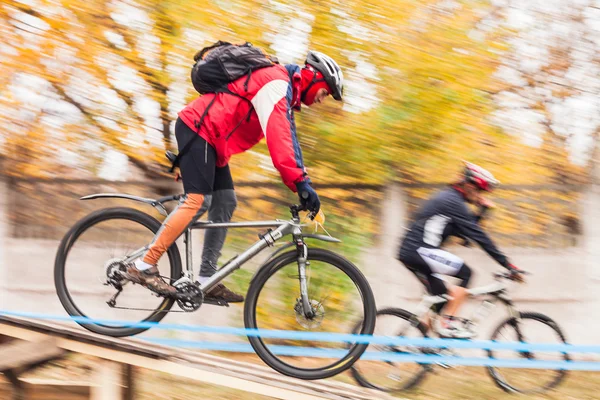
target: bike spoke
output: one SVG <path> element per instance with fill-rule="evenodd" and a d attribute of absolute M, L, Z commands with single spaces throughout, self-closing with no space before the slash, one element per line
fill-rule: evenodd
<path fill-rule="evenodd" d="M 306 269 L 307 293 L 314 315 L 308 319 L 300 312 L 304 307 L 294 308 L 301 301 L 300 284 L 297 264 L 291 264 L 282 268 L 264 285 L 259 298 L 259 304 L 265 305 L 258 310 L 257 322 L 258 328 L 340 333 L 351 333 L 355 321 L 362 320 L 362 313 L 357 305 L 361 298 L 360 293 L 348 277 L 334 266 L 311 259 L 310 264 Z M 346 349 L 347 345 L 343 343 L 329 342 L 264 339 L 263 342 L 268 346 L 317 347 L 327 349 Z M 331 359 L 326 357 L 315 357 L 311 358 L 282 356 L 280 358 L 291 365 L 302 367 L 323 367 L 331 363 Z M 345 282 L 344 285 L 327 285 L 331 281 Z"/>
<path fill-rule="evenodd" d="M 138 285 L 126 284 L 117 299 L 115 306 L 111 307 L 106 303 L 115 292 L 108 286 L 101 285 L 107 281 L 107 266 L 116 264 L 130 253 L 132 249 L 139 248 L 152 240 L 154 233 L 135 221 L 123 220 L 110 220 L 93 225 L 83 232 L 73 244 L 65 261 L 65 284 L 81 313 L 92 319 L 135 321 L 143 320 L 157 309 L 164 299 L 153 295 L 148 289 Z M 164 275 L 170 271 L 162 259 L 159 268 Z M 164 279 L 171 279 L 167 274 Z"/>

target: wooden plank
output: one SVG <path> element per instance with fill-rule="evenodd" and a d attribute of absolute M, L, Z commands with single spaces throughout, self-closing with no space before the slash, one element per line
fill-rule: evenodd
<path fill-rule="evenodd" d="M 56 339 L 52 338 L 47 338 L 38 342 L 30 342 L 21 340 L 10 342 L 0 346 L 0 371 L 4 371 L 23 368 L 55 359 L 64 355 L 67 352 L 56 345 Z"/>
<path fill-rule="evenodd" d="M 90 392 L 90 385 L 88 382 L 70 381 L 58 381 L 50 379 L 23 378 L 21 381 L 25 390 L 27 395 L 26 400 L 89 400 Z M 14 389 L 7 384 L 0 384 L 0 399 L 6 399 L 11 398 L 9 394 Z"/>
<path fill-rule="evenodd" d="M 249 379 L 238 378 L 197 368 L 193 366 L 165 360 L 153 359 L 139 355 L 127 353 L 122 351 L 104 348 L 93 344 L 79 342 L 73 339 L 57 338 L 57 346 L 66 350 L 110 360 L 143 368 L 149 369 L 215 385 L 224 386 L 243 391 L 249 392 L 280 399 L 301 400 L 322 400 L 330 397 L 300 393 L 298 391 L 280 388 L 267 384 L 255 382 Z M 46 334 L 32 331 L 25 328 L 0 324 L 0 333 L 6 335 L 28 340 L 39 340 Z"/>
<path fill-rule="evenodd" d="M 349 398 L 363 400 L 369 400 L 376 398 L 381 400 L 391 398 L 386 394 L 382 392 L 355 386 L 341 382 L 329 380 L 320 380 L 308 381 L 295 379 L 278 373 L 266 366 L 244 362 L 229 360 L 225 366 L 223 360 L 216 356 L 199 353 L 186 353 L 179 356 L 179 357 L 188 361 L 205 365 L 210 367 L 212 371 L 219 372 L 234 376 L 244 376 L 250 374 L 256 379 L 262 382 L 281 385 L 284 387 L 294 387 L 298 390 L 303 389 L 320 392 L 325 392 L 343 398 Z"/>
<path fill-rule="evenodd" d="M 22 327 L 18 318 L 12 318 L 4 324 L 0 316 L 0 333 L 25 340 L 36 341 L 50 333 L 57 336 L 57 345 L 63 349 L 110 360 L 137 367 L 146 368 L 212 384 L 223 386 L 276 398 L 287 399 L 391 399 L 392 397 L 385 393 L 329 380 L 317 381 L 306 381 L 284 376 L 264 366 L 223 359 L 216 356 L 151 344 L 137 339 L 114 339 L 93 334 L 78 328 L 67 327 L 62 325 L 48 325 L 26 320 Z"/>
<path fill-rule="evenodd" d="M 0 315 L 0 327 L 5 326 L 12 326 L 25 329 L 33 333 L 37 332 L 67 338 L 72 338 L 84 343 L 91 343 L 110 348 L 114 348 L 131 353 L 143 355 L 147 357 L 162 358 L 168 357 L 175 353 L 166 351 L 166 346 L 157 351 L 155 350 L 156 346 L 149 345 L 140 341 L 137 342 L 128 338 L 122 339 L 99 335 L 85 330 L 78 325 L 63 323 L 56 323 L 42 322 L 25 318 L 15 317 L 11 317 Z"/>

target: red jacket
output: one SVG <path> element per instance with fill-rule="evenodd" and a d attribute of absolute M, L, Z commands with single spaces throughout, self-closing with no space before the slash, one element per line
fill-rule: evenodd
<path fill-rule="evenodd" d="M 300 88 L 301 82 L 300 67 L 296 65 L 277 65 L 254 71 L 248 83 L 248 90 L 244 90 L 245 76 L 229 84 L 227 89 L 243 98 L 228 93 L 208 94 L 199 97 L 186 106 L 179 114 L 183 122 L 194 131 L 198 131 L 196 125 L 213 96 L 217 97 L 207 114 L 198 134 L 215 148 L 217 156 L 217 166 L 221 167 L 227 165 L 231 156 L 248 150 L 265 137 L 274 166 L 279 172 L 283 181 L 292 191 L 296 191 L 296 183 L 307 179 L 301 151 L 296 134 L 294 110 L 300 110 Z M 233 131 L 240 121 L 242 123 Z"/>

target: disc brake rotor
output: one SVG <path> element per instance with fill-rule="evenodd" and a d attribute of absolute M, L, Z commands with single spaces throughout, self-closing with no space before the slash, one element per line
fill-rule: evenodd
<path fill-rule="evenodd" d="M 294 308 L 296 319 L 299 324 L 306 329 L 313 329 L 319 327 L 322 323 L 325 314 L 325 310 L 321 302 L 313 299 L 309 300 L 309 303 L 311 307 L 313 314 L 312 318 L 307 318 L 304 313 L 303 308 L 302 300 L 298 299 L 296 304 Z"/>

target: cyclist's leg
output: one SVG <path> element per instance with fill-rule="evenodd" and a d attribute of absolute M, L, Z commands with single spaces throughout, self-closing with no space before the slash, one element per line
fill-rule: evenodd
<path fill-rule="evenodd" d="M 450 276 L 459 278 L 462 282 L 457 286 L 453 286 L 449 293 L 452 298 L 445 306 L 446 315 L 455 316 L 458 310 L 465 300 L 467 296 L 466 288 L 471 278 L 471 271 L 461 258 L 444 250 L 421 247 L 416 251 L 430 268 L 434 278 L 437 274 Z"/>
<path fill-rule="evenodd" d="M 175 289 L 159 278 L 156 265 L 161 257 L 171 245 L 200 214 L 204 200 L 204 196 L 211 193 L 214 178 L 216 158 L 215 150 L 202 138 L 197 138 L 189 149 L 181 158 L 180 167 L 185 194 L 176 208 L 165 220 L 150 245 L 148 250 L 141 260 L 136 261 L 135 265 L 127 267 L 127 272 L 129 279 L 147 286 L 151 289 L 161 293 L 174 293 Z M 178 118 L 175 131 L 180 151 L 183 146 L 197 133 L 192 130 Z"/>
<path fill-rule="evenodd" d="M 228 165 L 221 168 L 217 168 L 215 172 L 214 191 L 211 196 L 208 214 L 208 220 L 214 222 L 222 223 L 230 221 L 237 204 L 237 200 L 229 167 Z M 218 229 L 207 229 L 205 232 L 201 267 L 200 268 L 200 278 L 206 278 L 212 276 L 217 270 L 217 261 L 221 254 L 227 232 L 227 228 L 220 228 Z"/>
<path fill-rule="evenodd" d="M 398 259 L 405 264 L 405 266 L 415 274 L 419 280 L 425 287 L 428 293 L 435 296 L 441 296 L 447 293 L 447 289 L 443 281 L 437 277 L 431 268 L 419 254 L 417 249 L 416 251 L 406 252 Z M 445 303 L 436 305 L 436 311 L 440 312 Z"/>
<path fill-rule="evenodd" d="M 471 276 L 471 269 L 464 263 L 462 259 L 446 251 L 438 249 L 421 248 L 417 249 L 418 253 L 429 267 L 432 272 L 429 280 L 439 280 L 443 285 L 443 281 L 436 276 L 443 275 L 451 276 L 459 278 L 461 282 L 458 286 L 453 286 L 448 290 L 448 294 L 452 297 L 444 306 L 444 313 L 446 317 L 442 322 L 442 327 L 449 336 L 462 337 L 468 337 L 471 333 L 466 331 L 459 325 L 452 324 L 452 319 L 457 315 L 458 311 L 467 298 L 467 294 L 466 287 L 468 286 Z"/>
<path fill-rule="evenodd" d="M 445 309 L 445 313 L 450 316 L 456 316 L 459 310 L 462 305 L 466 300 L 468 295 L 467 290 L 468 284 L 470 280 L 472 274 L 471 269 L 467 265 L 463 263 L 463 264 L 456 274 L 455 277 L 460 279 L 460 282 L 458 286 L 451 286 L 449 293 L 452 298 L 448 303 Z"/>
<path fill-rule="evenodd" d="M 216 169 L 215 174 L 214 190 L 209 209 L 208 220 L 215 222 L 229 222 L 237 205 L 237 201 L 230 170 L 228 166 Z M 222 228 L 218 229 L 206 229 L 199 280 L 201 284 L 205 281 L 217 271 L 217 262 L 224 244 L 227 233 L 227 228 Z M 207 292 L 205 299 L 213 298 L 219 300 L 223 300 L 227 302 L 244 302 L 244 296 L 229 290 L 224 284 L 220 283 Z"/>

